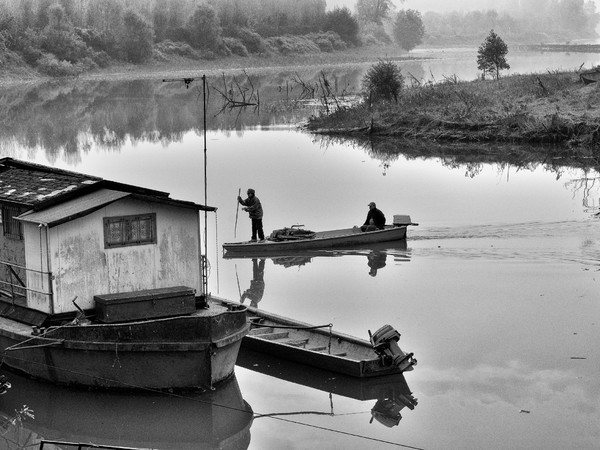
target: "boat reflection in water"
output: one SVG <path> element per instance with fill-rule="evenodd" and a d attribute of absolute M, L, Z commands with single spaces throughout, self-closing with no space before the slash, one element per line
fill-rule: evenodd
<path fill-rule="evenodd" d="M 53 440 L 139 448 L 168 449 L 247 449 L 250 443 L 250 429 L 253 419 L 253 409 L 243 399 L 235 376 L 226 381 L 215 390 L 202 393 L 189 393 L 175 396 L 164 393 L 119 393 L 70 389 L 40 382 L 11 373 L 10 380 L 13 388 L 0 400 L 0 448 L 14 449 L 38 446 L 41 440 Z"/>
<path fill-rule="evenodd" d="M 290 251 L 279 253 L 275 253 L 271 252 L 267 255 L 250 255 L 252 256 L 224 253 L 224 259 L 252 259 L 253 263 L 253 273 L 254 279 L 249 290 L 245 291 L 244 294 L 251 291 L 255 294 L 260 291 L 252 286 L 261 286 L 260 295 L 261 299 L 264 289 L 264 283 L 263 276 L 265 259 L 271 259 L 273 264 L 282 266 L 286 268 L 293 267 L 300 267 L 312 262 L 312 258 L 329 257 L 356 256 L 366 256 L 369 276 L 376 276 L 379 270 L 385 267 L 387 262 L 388 256 L 392 257 L 394 262 L 410 262 L 410 253 L 407 248 L 407 244 L 405 240 L 400 241 L 371 244 L 367 246 L 359 246 L 347 249 L 307 250 Z M 250 294 L 248 298 L 253 298 Z"/>
<path fill-rule="evenodd" d="M 289 382 L 325 392 L 361 401 L 377 400 L 371 411 L 370 423 L 375 421 L 388 427 L 397 426 L 402 418 L 401 411 L 405 408 L 413 410 L 418 402 L 410 390 L 403 373 L 370 378 L 359 378 L 347 376 L 277 358 L 242 347 L 238 356 L 237 365 L 246 369 L 257 372 Z M 257 415 L 256 418 L 267 416 L 302 414 L 302 410 L 296 413 L 277 413 Z"/>

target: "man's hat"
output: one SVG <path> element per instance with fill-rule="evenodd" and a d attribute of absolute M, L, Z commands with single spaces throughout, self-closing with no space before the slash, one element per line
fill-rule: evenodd
<path fill-rule="evenodd" d="M 251 188 L 250 187 L 247 191 L 248 194 L 253 193 L 251 194 L 255 194 L 255 190 Z"/>

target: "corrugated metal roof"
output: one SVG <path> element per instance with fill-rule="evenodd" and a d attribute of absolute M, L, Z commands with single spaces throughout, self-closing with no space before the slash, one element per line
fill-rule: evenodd
<path fill-rule="evenodd" d="M 27 212 L 18 217 L 18 219 L 27 222 L 52 226 L 60 224 L 88 214 L 99 209 L 104 206 L 120 199 L 131 195 L 130 193 L 105 189 L 101 189 L 84 196 L 70 200 L 37 212 Z"/>

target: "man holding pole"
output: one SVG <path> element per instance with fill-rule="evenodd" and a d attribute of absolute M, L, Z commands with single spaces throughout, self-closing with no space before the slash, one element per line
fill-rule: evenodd
<path fill-rule="evenodd" d="M 258 237 L 261 241 L 264 240 L 263 223 L 262 225 L 263 209 L 260 200 L 255 195 L 255 190 L 250 188 L 246 191 L 248 196 L 244 201 L 239 194 L 237 198 L 239 203 L 244 206 L 243 210 L 249 213 L 252 224 L 252 236 L 251 241 L 256 241 Z"/>

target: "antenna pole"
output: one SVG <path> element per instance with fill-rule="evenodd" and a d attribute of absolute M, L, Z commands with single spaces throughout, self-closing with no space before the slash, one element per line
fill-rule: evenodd
<path fill-rule="evenodd" d="M 207 133 L 206 110 L 206 75 L 202 75 L 203 93 L 203 141 L 204 147 L 203 151 L 204 159 L 204 203 L 206 207 L 208 205 L 207 194 Z M 202 282 L 205 298 L 208 299 L 208 271 L 207 267 L 208 261 L 207 216 L 207 212 L 205 208 L 204 215 L 204 253 L 203 276 Z"/>

